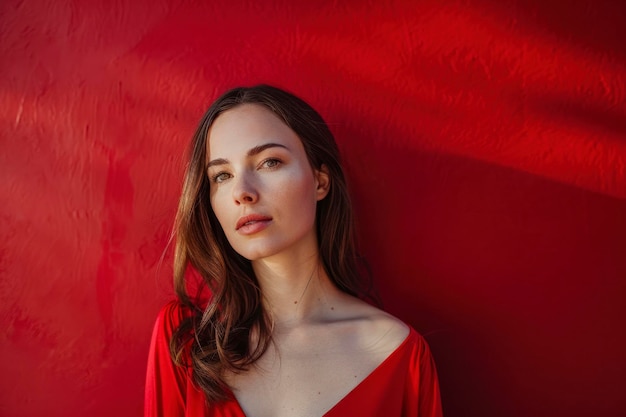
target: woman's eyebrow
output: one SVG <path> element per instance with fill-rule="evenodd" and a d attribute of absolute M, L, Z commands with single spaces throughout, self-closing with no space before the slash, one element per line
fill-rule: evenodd
<path fill-rule="evenodd" d="M 269 148 L 276 147 L 280 147 L 289 150 L 287 147 L 281 144 L 273 143 L 269 143 L 261 145 L 252 148 L 247 152 L 247 156 L 252 156 L 256 155 Z"/>
<path fill-rule="evenodd" d="M 273 143 L 267 143 L 262 145 L 256 146 L 247 151 L 247 156 L 250 157 L 256 155 L 260 153 L 269 148 L 278 147 L 283 148 L 288 150 L 290 149 L 281 144 Z M 207 169 L 214 166 L 221 165 L 225 165 L 230 162 L 226 159 L 222 158 L 218 158 L 208 162 L 206 167 Z"/>

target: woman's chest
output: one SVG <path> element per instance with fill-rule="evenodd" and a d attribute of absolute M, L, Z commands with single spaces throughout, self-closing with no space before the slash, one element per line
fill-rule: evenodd
<path fill-rule="evenodd" d="M 321 352 L 314 348 L 303 350 L 282 350 L 278 352 L 271 348 L 257 363 L 254 368 L 243 374 L 229 376 L 228 381 L 240 406 L 248 417 L 280 417 L 285 416 L 320 417 L 330 410 L 353 390 L 376 369 L 385 358 L 384 352 L 378 355 L 370 351 L 332 351 Z"/>

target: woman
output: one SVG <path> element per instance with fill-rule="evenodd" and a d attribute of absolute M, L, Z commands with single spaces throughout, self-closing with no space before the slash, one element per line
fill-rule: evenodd
<path fill-rule="evenodd" d="M 169 304 L 159 313 L 151 342 L 146 387 L 145 416 L 378 416 L 440 416 L 441 411 L 436 373 L 428 348 L 421 336 L 398 319 L 363 301 L 353 233 L 352 212 L 337 147 L 331 132 L 317 112 L 299 98 L 276 88 L 265 85 L 234 89 L 224 94 L 209 108 L 195 134 L 176 221 L 175 282 L 178 301 Z M 189 295 L 185 278 L 189 265 L 197 271 L 212 294 L 207 301 Z"/>

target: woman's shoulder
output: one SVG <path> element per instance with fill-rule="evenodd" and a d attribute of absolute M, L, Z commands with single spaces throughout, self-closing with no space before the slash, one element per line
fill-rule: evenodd
<path fill-rule="evenodd" d="M 154 332 L 169 339 L 184 319 L 189 317 L 193 314 L 191 308 L 183 304 L 178 300 L 172 300 L 163 305 L 157 313 L 154 328 Z"/>
<path fill-rule="evenodd" d="M 434 368 L 431 351 L 425 338 L 413 327 L 391 314 L 362 301 L 354 305 L 355 311 L 359 311 L 361 318 L 358 322 L 360 345 L 373 352 L 379 358 L 387 358 L 394 354 L 397 358 L 402 357 L 414 364 L 427 365 L 425 369 L 430 367 Z"/>
<path fill-rule="evenodd" d="M 354 324 L 357 333 L 362 345 L 375 347 L 378 350 L 390 352 L 394 350 L 414 336 L 421 337 L 410 326 L 398 318 L 387 312 L 360 299 L 354 298 L 346 303 L 346 314 Z"/>

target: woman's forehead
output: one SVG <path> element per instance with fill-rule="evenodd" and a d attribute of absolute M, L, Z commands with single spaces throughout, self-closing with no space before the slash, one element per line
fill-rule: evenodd
<path fill-rule="evenodd" d="M 270 143 L 281 145 L 290 150 L 302 148 L 301 140 L 293 130 L 279 117 L 263 105 L 246 103 L 239 105 L 220 114 L 215 120 L 208 131 L 207 142 L 207 159 L 224 158 L 228 159 L 246 154 L 250 149 Z"/>

